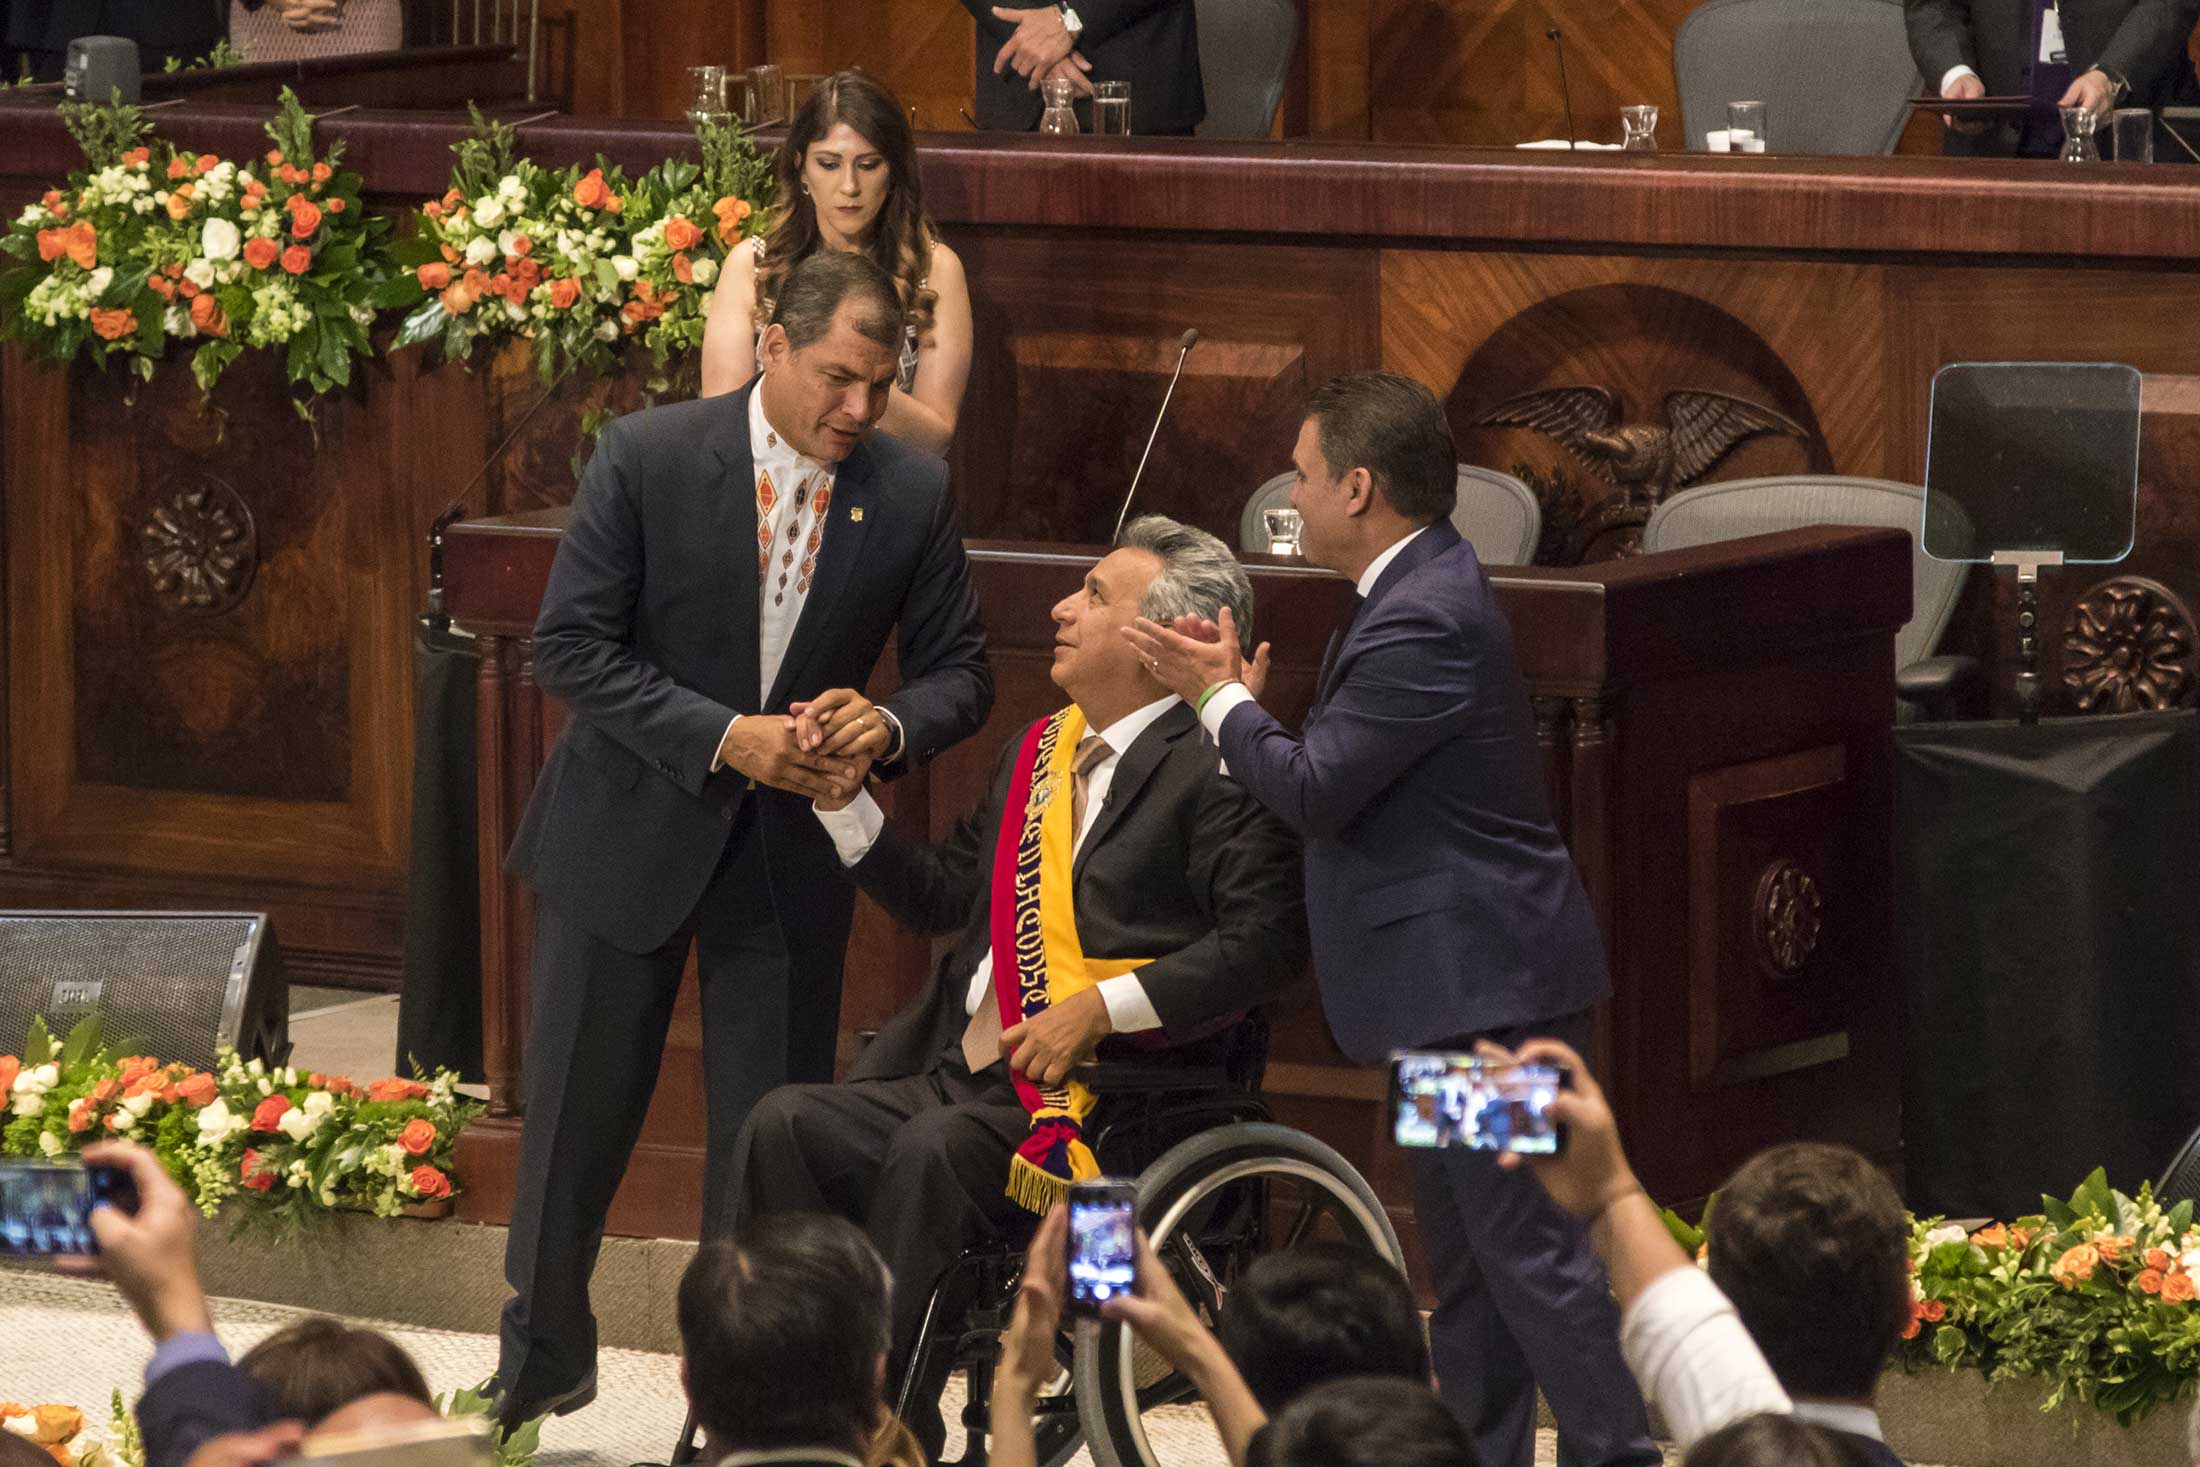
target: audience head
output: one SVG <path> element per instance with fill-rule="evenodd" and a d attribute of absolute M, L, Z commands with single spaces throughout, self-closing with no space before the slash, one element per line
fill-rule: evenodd
<path fill-rule="evenodd" d="M 822 252 L 803 260 L 787 273 L 775 317 L 762 340 L 764 413 L 772 426 L 800 452 L 827 462 L 839 462 L 883 415 L 898 363 L 904 315 L 892 281 L 864 255 Z"/>
<path fill-rule="evenodd" d="M 1450 514 L 1456 502 L 1456 448 L 1445 411 L 1427 387 L 1410 378 L 1391 372 L 1363 371 L 1336 377 L 1312 394 L 1293 456 L 1297 478 L 1290 501 L 1302 516 L 1301 549 L 1310 561 L 1333 568 L 1362 564 L 1398 537 L 1401 525 L 1423 525 Z"/>
<path fill-rule="evenodd" d="M 1245 1467 L 1476 1467 L 1474 1443 L 1429 1386 L 1392 1378 L 1353 1377 L 1328 1381 L 1301 1396 L 1252 1436 Z"/>
<path fill-rule="evenodd" d="M 6 1430 L 0 1430 L 0 1467 L 55 1467 L 56 1459 L 43 1448 L 31 1442 L 28 1437 Z"/>
<path fill-rule="evenodd" d="M 928 277 L 933 229 L 925 214 L 913 136 L 905 109 L 887 87 L 858 69 L 827 76 L 795 112 L 775 159 L 777 203 L 758 281 L 758 299 L 777 303 L 786 270 L 821 247 L 861 251 L 887 272 L 920 331 L 929 321 L 935 295 L 920 284 Z"/>
<path fill-rule="evenodd" d="M 1785 1414 L 1760 1414 L 1735 1422 L 1701 1439 L 1686 1453 L 1682 1467 L 1876 1467 L 1877 1460 L 1862 1440 Z"/>
<path fill-rule="evenodd" d="M 818 1445 L 863 1455 L 885 1416 L 881 1384 L 889 1338 L 889 1279 L 885 1265 L 863 1231 L 839 1217 L 783 1213 L 764 1218 L 739 1239 L 706 1244 L 680 1281 L 676 1309 L 683 1345 L 683 1375 L 696 1416 L 719 1454 Z"/>
<path fill-rule="evenodd" d="M 1263 1409 L 1272 1416 L 1309 1389 L 1331 1379 L 1352 1376 L 1397 1378 L 1424 1385 L 1431 1379 L 1431 1364 L 1419 1310 L 1403 1276 L 1374 1253 L 1341 1244 L 1319 1244 L 1272 1253 L 1261 1257 L 1232 1290 L 1216 1326 L 1224 1350 Z"/>
<path fill-rule="evenodd" d="M 1900 1201 L 1886 1177 L 1863 1156 L 1846 1148 L 1811 1142 L 1773 1147 L 1747 1161 L 1718 1193 L 1706 1224 L 1709 1276 L 1730 1299 L 1787 1391 L 1798 1397 L 1867 1399 L 1909 1316 L 1908 1227 Z"/>
<path fill-rule="evenodd" d="M 261 1385 L 274 1419 L 297 1419 L 310 1428 L 317 1428 L 334 1412 L 366 1397 L 389 1395 L 406 1398 L 432 1410 L 432 1397 L 416 1364 L 400 1346 L 380 1333 L 325 1316 L 303 1319 L 267 1337 L 242 1356 L 237 1367 Z"/>
<path fill-rule="evenodd" d="M 1081 705 L 1097 727 L 1166 695 L 1121 633 L 1142 615 L 1163 623 L 1179 615 L 1213 618 L 1228 605 L 1244 637 L 1252 624 L 1253 595 L 1248 577 L 1226 545 L 1210 533 L 1151 514 L 1127 524 L 1115 549 L 1090 569 L 1079 588 L 1054 606 L 1052 614 L 1058 626 L 1052 671 L 1053 681 Z"/>
<path fill-rule="evenodd" d="M 359 1398 L 329 1413 L 308 1435 L 314 1439 L 357 1433 L 377 1434 L 427 1421 L 440 1421 L 441 1415 L 432 1404 L 403 1393 L 381 1392 Z"/>

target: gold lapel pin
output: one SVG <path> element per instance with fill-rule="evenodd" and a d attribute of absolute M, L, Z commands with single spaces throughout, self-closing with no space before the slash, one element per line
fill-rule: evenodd
<path fill-rule="evenodd" d="M 864 517 L 864 512 L 862 507 L 858 506 L 851 506 L 849 513 L 849 517 L 852 522 L 862 522 Z"/>

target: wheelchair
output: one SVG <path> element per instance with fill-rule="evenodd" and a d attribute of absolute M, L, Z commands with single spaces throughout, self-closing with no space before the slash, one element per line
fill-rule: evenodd
<path fill-rule="evenodd" d="M 1211 1327 L 1237 1280 L 1261 1255 L 1313 1242 L 1338 1242 L 1366 1248 L 1404 1272 L 1402 1250 L 1384 1208 L 1360 1174 L 1335 1150 L 1312 1136 L 1274 1122 L 1259 1093 L 1268 1033 L 1258 1016 L 1230 1031 L 1220 1066 L 1203 1068 L 1102 1062 L 1090 1072 L 1102 1100 L 1091 1141 L 1104 1174 L 1136 1178 L 1138 1220 L 1180 1290 Z M 1148 1412 L 1197 1399 L 1193 1387 L 1117 1323 L 1067 1320 L 1055 1346 L 1062 1373 L 1038 1404 L 1034 1424 L 1040 1467 L 1060 1467 L 1088 1444 L 1097 1467 L 1161 1467 L 1145 1426 Z M 986 1467 L 986 1419 L 1000 1335 L 1008 1328 L 1021 1275 L 1024 1249 L 1001 1246 L 967 1252 L 935 1287 L 894 1406 L 908 1420 L 928 1382 L 965 1374 L 965 1452 L 939 1467 Z"/>

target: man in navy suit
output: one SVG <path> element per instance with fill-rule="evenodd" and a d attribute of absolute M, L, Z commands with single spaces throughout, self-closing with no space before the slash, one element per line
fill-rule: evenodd
<path fill-rule="evenodd" d="M 1448 521 L 1456 496 L 1456 451 L 1442 408 L 1424 386 L 1396 374 L 1367 372 L 1336 378 L 1314 395 L 1294 453 L 1303 556 L 1356 582 L 1353 620 L 1330 644 L 1303 732 L 1294 735 L 1258 705 L 1268 648 L 1244 665 L 1234 625 L 1137 623 L 1125 632 L 1163 684 L 1196 702 L 1233 778 L 1306 837 L 1305 870 L 1317 977 L 1329 1026 L 1345 1053 L 1363 1064 L 1383 1064 L 1394 1047 L 1464 1049 L 1485 1036 L 1510 1046 L 1533 1034 L 1588 1042 L 1591 1006 L 1609 990 L 1604 954 L 1587 896 L 1548 810 L 1528 701 L 1505 623 L 1474 552 Z M 1411 1153 L 1413 1194 L 1438 1296 L 1431 1344 L 1441 1391 L 1494 1467 L 1523 1467 L 1531 1458 L 1537 1385 L 1557 1414 L 1562 1464 L 1658 1463 L 1643 1403 L 1618 1350 L 1617 1312 L 1583 1229 L 1524 1175 L 1500 1171 L 1491 1155 L 1454 1148 Z"/>
<path fill-rule="evenodd" d="M 892 280 L 862 256 L 822 250 L 791 271 L 761 345 L 763 372 L 749 390 L 621 417 L 598 445 L 557 553 L 533 636 L 535 679 L 571 716 L 540 775 L 508 860 L 537 895 L 523 1134 L 505 1271 L 517 1295 L 505 1310 L 499 1379 L 507 1422 L 584 1403 L 593 1391 L 596 1332 L 586 1293 L 607 1214 L 647 1112 L 688 948 L 697 948 L 707 1088 L 706 1221 L 726 1216 L 727 1164 L 749 1107 L 779 1084 L 832 1079 L 844 952 L 855 898 L 811 800 L 849 794 L 864 767 L 890 777 L 978 730 L 990 709 L 993 686 L 944 464 L 872 429 L 885 409 L 904 329 Z M 860 693 L 889 638 L 896 638 L 899 690 L 876 707 Z"/>

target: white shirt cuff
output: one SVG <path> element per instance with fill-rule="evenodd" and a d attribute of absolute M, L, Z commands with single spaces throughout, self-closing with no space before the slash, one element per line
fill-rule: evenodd
<path fill-rule="evenodd" d="M 888 749 L 878 762 L 891 763 L 901 760 L 907 751 L 906 733 L 898 717 L 889 709 L 881 705 L 874 705 L 875 709 L 891 728 L 893 736 Z"/>
<path fill-rule="evenodd" d="M 1162 1024 L 1139 980 L 1131 973 L 1102 980 L 1096 985 L 1109 1015 L 1113 1032 L 1128 1033 L 1156 1029 Z"/>
<path fill-rule="evenodd" d="M 832 811 L 818 809 L 813 803 L 813 812 L 831 838 L 843 867 L 853 867 L 866 856 L 882 830 L 884 823 L 883 813 L 867 790 L 859 790 L 853 800 L 843 809 Z"/>
<path fill-rule="evenodd" d="M 1945 97 L 1954 82 L 1963 77 L 1976 77 L 1977 73 L 1970 65 L 1959 63 L 1947 71 L 1940 80 L 1939 93 Z"/>
<path fill-rule="evenodd" d="M 1793 1406 L 1729 1300 L 1698 1266 L 1673 1268 L 1645 1288 L 1621 1320 L 1621 1350 L 1646 1399 L 1657 1404 L 1682 1450 L 1719 1428 L 1754 1413 L 1786 1414 Z"/>
<path fill-rule="evenodd" d="M 1244 703 L 1256 701 L 1250 690 L 1241 682 L 1227 685 L 1213 694 L 1199 714 L 1200 721 L 1209 734 L 1219 743 L 1222 725 L 1230 711 Z"/>
<path fill-rule="evenodd" d="M 723 754 L 725 739 L 742 715 L 735 714 L 729 721 L 717 747 L 713 752 L 709 767 L 710 773 L 716 773 L 725 767 L 723 763 Z"/>

